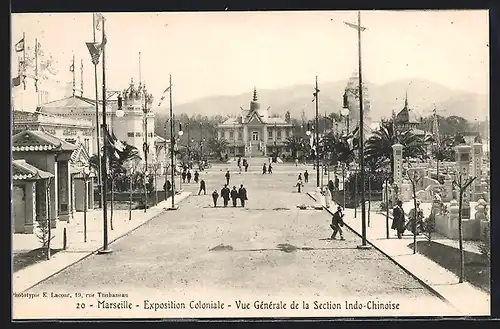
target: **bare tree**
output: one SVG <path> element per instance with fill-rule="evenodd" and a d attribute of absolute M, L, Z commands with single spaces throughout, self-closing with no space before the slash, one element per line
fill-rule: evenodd
<path fill-rule="evenodd" d="M 51 223 L 51 215 L 50 211 L 51 205 L 50 190 L 53 179 L 53 177 L 49 177 L 46 182 L 45 190 L 47 194 L 47 218 L 44 220 L 42 220 L 42 224 L 40 227 L 40 232 L 35 234 L 42 244 L 42 248 L 46 248 L 46 256 L 49 261 L 51 257 L 51 240 L 55 237 L 52 236 Z"/>
<path fill-rule="evenodd" d="M 476 178 L 477 177 L 469 177 L 464 180 L 463 176 L 458 172 L 458 177 L 453 181 L 453 185 L 458 188 L 459 198 L 459 205 L 458 203 L 459 211 L 458 225 L 459 233 L 459 239 L 460 261 L 460 272 L 459 283 L 463 283 L 465 276 L 464 252 L 463 247 L 463 242 L 462 219 L 463 194 Z"/>
<path fill-rule="evenodd" d="M 151 164 L 150 167 L 150 169 L 152 172 L 154 180 L 155 202 L 155 204 L 158 204 L 158 194 L 157 181 L 157 177 L 161 167 L 161 164 L 158 158 L 155 158 Z"/>

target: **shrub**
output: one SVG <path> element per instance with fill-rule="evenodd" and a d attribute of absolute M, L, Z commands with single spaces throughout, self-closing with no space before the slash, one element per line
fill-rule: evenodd
<path fill-rule="evenodd" d="M 483 238 L 479 246 L 480 252 L 489 260 L 490 260 L 491 252 L 490 230 L 489 226 L 486 226 L 483 231 Z"/>
<path fill-rule="evenodd" d="M 436 213 L 432 212 L 431 213 L 424 223 L 424 228 L 426 239 L 430 242 L 432 238 L 432 233 L 436 232 L 435 231 L 435 214 Z"/>

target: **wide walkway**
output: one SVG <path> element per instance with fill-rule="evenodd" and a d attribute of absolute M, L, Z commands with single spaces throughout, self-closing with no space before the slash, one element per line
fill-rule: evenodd
<path fill-rule="evenodd" d="M 371 245 L 380 250 L 403 268 L 410 272 L 419 279 L 429 286 L 448 301 L 463 315 L 490 315 L 490 295 L 466 282 L 459 284 L 459 279 L 456 275 L 440 266 L 436 263 L 421 254 L 413 254 L 413 250 L 407 246 L 414 241 L 412 233 L 406 233 L 402 239 L 397 239 L 395 231 L 390 229 L 391 222 L 393 221 L 389 220 L 389 239 L 386 238 L 386 216 L 380 213 L 372 212 L 370 215 L 370 227 L 367 227 L 367 239 Z M 361 214 L 359 208 L 357 218 L 354 217 L 354 209 L 345 209 L 345 223 L 352 229 L 360 235 L 361 233 Z M 440 238 L 438 242 L 450 245 L 455 245 L 456 241 L 442 241 L 448 239 Z M 332 213 L 335 211 L 336 205 L 334 204 L 327 210 Z M 425 240 L 425 236 L 417 236 L 417 241 Z M 316 196 L 311 192 L 311 198 Z M 469 301 L 464 304 L 464 300 Z"/>
<path fill-rule="evenodd" d="M 454 310 L 434 295 L 424 286 L 375 249 L 361 251 L 356 248 L 360 238 L 350 232 L 345 232 L 346 241 L 330 240 L 329 215 L 322 210 L 298 210 L 297 204 L 313 204 L 307 194 L 295 192 L 296 175 L 306 167 L 275 165 L 275 172 L 268 176 L 257 172 L 240 174 L 227 165 L 215 166 L 200 176 L 207 182 L 207 195 L 193 194 L 181 204 L 178 210 L 161 214 L 130 234 L 112 244 L 114 252 L 108 255 L 91 256 L 29 290 L 32 294 L 46 292 L 96 294 L 83 300 L 88 307 L 83 311 L 73 307 L 78 300 L 61 298 L 60 303 L 52 301 L 50 312 L 42 312 L 35 306 L 39 299 L 18 299 L 16 307 L 18 316 L 100 316 L 120 317 L 131 316 L 153 317 L 298 316 L 332 317 L 339 316 L 414 315 L 447 315 L 456 314 Z M 232 171 L 230 186 L 246 185 L 249 200 L 246 207 L 220 207 L 214 208 L 210 194 L 215 189 L 220 190 L 225 181 L 224 175 L 226 166 Z M 133 309 L 118 312 L 99 308 L 99 301 L 130 302 Z M 190 301 L 226 305 L 224 309 L 190 309 Z M 164 306 L 185 304 L 186 308 L 171 308 L 154 311 L 145 308 L 145 299 L 147 303 L 164 302 Z M 260 302 L 281 302 L 289 306 L 285 309 L 259 309 Z M 198 192 L 197 184 L 184 184 L 184 192 Z M 372 305 L 389 305 L 389 309 L 373 309 Z M 240 303 L 250 303 L 250 309 L 239 309 Z M 301 306 L 296 310 L 289 307 L 294 301 Z M 100 292 L 101 296 L 128 295 L 121 298 L 99 297 Z M 258 166 L 252 158 L 251 166 Z"/>

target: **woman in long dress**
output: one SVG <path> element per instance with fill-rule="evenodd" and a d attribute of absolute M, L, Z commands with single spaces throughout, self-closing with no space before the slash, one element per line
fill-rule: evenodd
<path fill-rule="evenodd" d="M 326 208 L 329 208 L 332 200 L 332 196 L 330 190 L 327 188 L 323 189 L 325 190 L 325 204 Z"/>

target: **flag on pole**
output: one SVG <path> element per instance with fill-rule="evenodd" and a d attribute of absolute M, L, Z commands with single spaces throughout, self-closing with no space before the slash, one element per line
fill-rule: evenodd
<path fill-rule="evenodd" d="M 70 72 L 74 72 L 74 64 L 73 62 L 70 66 L 69 70 Z"/>
<path fill-rule="evenodd" d="M 106 42 L 106 38 L 103 40 L 105 41 L 100 43 L 96 42 L 86 42 L 87 47 L 91 56 L 92 63 L 95 65 L 98 65 L 103 46 Z"/>
<path fill-rule="evenodd" d="M 351 150 L 357 147 L 359 142 L 359 126 L 357 126 L 353 131 L 349 133 L 346 137 L 347 142 Z"/>
<path fill-rule="evenodd" d="M 102 22 L 106 21 L 103 15 L 99 13 L 94 13 L 94 29 L 98 31 L 101 31 Z"/>
<path fill-rule="evenodd" d="M 159 102 L 158 107 L 162 105 L 161 104 L 165 97 L 166 93 L 170 90 L 171 86 L 170 86 L 166 88 L 163 93 L 161 97 Z"/>
<path fill-rule="evenodd" d="M 16 52 L 23 52 L 25 47 L 24 42 L 24 36 L 19 42 L 15 44 L 15 48 Z"/>
<path fill-rule="evenodd" d="M 345 24 L 350 27 L 354 29 L 358 30 L 358 27 L 361 31 L 365 31 L 366 29 L 366 28 L 361 26 L 361 27 L 356 24 L 354 24 L 347 22 L 344 21 Z"/>
<path fill-rule="evenodd" d="M 12 86 L 15 87 L 20 86 L 21 83 L 23 79 L 23 76 L 20 75 L 14 78 L 12 78 Z"/>

